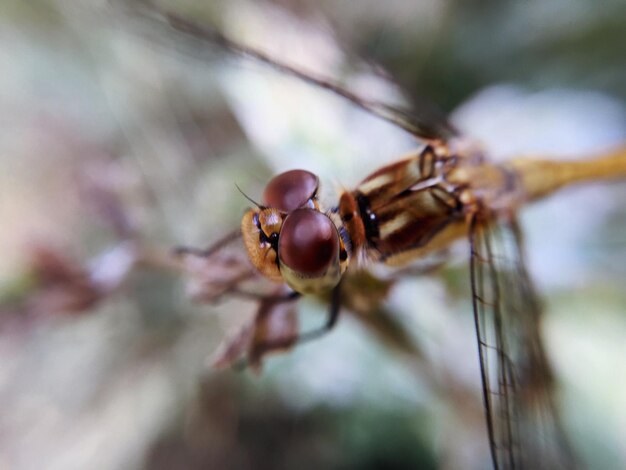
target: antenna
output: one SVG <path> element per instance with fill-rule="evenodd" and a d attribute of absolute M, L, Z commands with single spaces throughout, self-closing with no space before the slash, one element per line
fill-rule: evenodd
<path fill-rule="evenodd" d="M 263 206 L 255 201 L 251 198 L 235 183 L 235 185 L 239 192 L 249 201 L 257 207 L 257 208 L 261 209 L 265 206 Z"/>

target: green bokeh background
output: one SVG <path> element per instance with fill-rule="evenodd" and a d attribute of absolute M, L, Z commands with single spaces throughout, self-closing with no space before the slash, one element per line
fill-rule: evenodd
<path fill-rule="evenodd" d="M 89 196 L 89 188 L 102 187 L 116 195 L 135 232 L 164 252 L 178 244 L 203 246 L 237 226 L 246 204 L 233 183 L 255 197 L 273 172 L 302 165 L 321 174 L 330 201 L 338 183 L 349 186 L 414 144 L 406 136 L 311 87 L 181 37 L 129 2 L 41 0 L 27 2 L 6 0 L 0 6 L 0 322 L 0 468 L 272 468 L 489 468 L 480 401 L 464 245 L 452 252 L 452 262 L 434 275 L 413 277 L 395 287 L 386 306 L 424 353 L 420 358 L 400 354 L 348 314 L 328 337 L 266 362 L 263 373 L 210 370 L 207 359 L 223 337 L 243 323 L 254 306 L 238 300 L 214 306 L 193 304 L 185 289 L 187 279 L 174 273 L 139 269 L 120 290 L 88 312 L 20 317 L 14 307 L 30 294 L 29 263 L 34 243 L 53 247 L 84 264 L 119 245 L 120 236 Z M 366 56 L 384 64 L 416 103 L 430 102 L 447 114 L 493 85 L 516 86 L 524 103 L 537 100 L 544 104 L 502 131 L 505 146 L 509 133 L 541 138 L 567 155 L 579 135 L 534 128 L 547 112 L 575 109 L 590 136 L 575 157 L 626 141 L 626 61 L 626 6 L 622 0 L 595 2 L 584 0 L 364 2 L 167 2 L 168 7 L 187 17 L 215 24 L 252 45 L 273 50 L 359 90 L 388 97 L 361 65 Z M 547 307 L 544 335 L 559 378 L 559 400 L 566 426 L 584 464 L 590 468 L 623 468 L 626 463 L 625 347 L 626 186 L 622 183 L 568 191 L 524 213 L 530 264 Z M 310 299 L 301 303 L 300 312 L 305 327 L 319 323 L 323 306 Z M 447 375 L 468 388 L 440 394 L 432 385 L 433 376 L 445 383 Z M 511 103 L 479 105 L 477 115 L 489 123 L 493 113 Z"/>

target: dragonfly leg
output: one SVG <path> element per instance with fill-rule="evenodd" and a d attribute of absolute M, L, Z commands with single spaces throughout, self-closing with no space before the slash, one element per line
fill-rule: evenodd
<path fill-rule="evenodd" d="M 240 297 L 246 299 L 254 300 L 262 302 L 277 303 L 287 302 L 295 300 L 301 297 L 302 294 L 298 293 L 300 292 L 293 291 L 283 294 L 275 294 L 271 295 L 263 294 L 256 292 L 244 290 L 236 288 L 233 288 L 228 291 L 228 294 Z"/>
<path fill-rule="evenodd" d="M 326 323 L 319 328 L 311 331 L 299 334 L 296 339 L 296 343 L 301 343 L 315 339 L 320 337 L 332 330 L 332 329 L 336 324 L 339 315 L 341 304 L 340 288 L 342 284 L 338 284 L 333 290 L 331 294 L 331 301 L 327 317 Z"/>
<path fill-rule="evenodd" d="M 241 237 L 241 230 L 236 230 L 225 235 L 210 246 L 206 248 L 200 248 L 184 246 L 174 247 L 173 252 L 175 256 L 183 256 L 187 255 L 205 258 L 209 257 L 234 240 Z"/>
<path fill-rule="evenodd" d="M 340 292 L 340 284 L 333 289 L 331 296 L 331 303 L 328 311 L 328 315 L 325 323 L 319 328 L 303 333 L 298 333 L 280 338 L 273 339 L 259 342 L 254 345 L 254 350 L 266 352 L 292 347 L 297 344 L 301 344 L 320 337 L 329 332 L 336 324 L 339 315 L 341 303 Z M 292 299 L 297 298 L 300 294 L 294 291 Z"/>
<path fill-rule="evenodd" d="M 177 246 L 172 249 L 173 254 L 176 256 L 185 256 L 189 255 L 190 256 L 202 257 L 207 258 L 210 254 L 207 249 L 198 248 L 194 247 L 182 246 Z"/>

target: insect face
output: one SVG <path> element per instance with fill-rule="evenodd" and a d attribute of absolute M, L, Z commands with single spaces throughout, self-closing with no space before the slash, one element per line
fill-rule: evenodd
<path fill-rule="evenodd" d="M 242 230 L 244 241 L 249 257 L 258 271 L 271 280 L 286 283 L 295 290 L 301 293 L 313 293 L 329 290 L 337 285 L 346 266 L 346 251 L 335 224 L 328 215 L 321 211 L 317 200 L 318 178 L 312 173 L 302 170 L 292 170 L 275 176 L 267 185 L 263 194 L 263 206 L 247 211 L 242 220 Z"/>

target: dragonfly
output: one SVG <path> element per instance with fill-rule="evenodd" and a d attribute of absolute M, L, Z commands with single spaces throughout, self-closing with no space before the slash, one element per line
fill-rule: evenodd
<path fill-rule="evenodd" d="M 326 322 L 321 328 L 306 332 L 289 331 L 286 335 L 261 335 L 255 346 L 261 353 L 282 350 L 323 335 L 337 325 L 346 275 L 373 263 L 401 267 L 440 251 L 465 238 L 469 245 L 469 275 L 488 443 L 494 468 L 574 468 L 577 462 L 563 431 L 553 393 L 555 379 L 539 332 L 542 310 L 525 262 L 522 233 L 517 215 L 521 207 L 546 197 L 564 187 L 583 182 L 626 177 L 626 150 L 620 148 L 589 161 L 567 161 L 521 158 L 502 163 L 491 162 L 486 154 L 469 145 L 448 125 L 433 126 L 400 107 L 365 99 L 332 81 L 298 69 L 257 49 L 234 41 L 215 28 L 194 22 L 172 12 L 155 10 L 169 27 L 183 34 L 269 66 L 339 96 L 358 107 L 405 130 L 422 144 L 416 151 L 373 172 L 352 189 L 343 191 L 334 207 L 323 207 L 318 197 L 320 178 L 305 169 L 293 169 L 279 174 L 267 183 L 260 201 L 249 198 L 253 206 L 244 214 L 240 229 L 206 249 L 180 248 L 177 254 L 207 259 L 217 256 L 234 240 L 242 238 L 248 264 L 242 268 L 238 259 L 231 260 L 232 273 L 222 274 L 227 280 L 211 280 L 219 292 L 257 297 L 265 314 L 304 295 L 326 295 L 331 299 Z M 242 283 L 258 273 L 278 286 L 269 296 L 240 290 Z"/>

